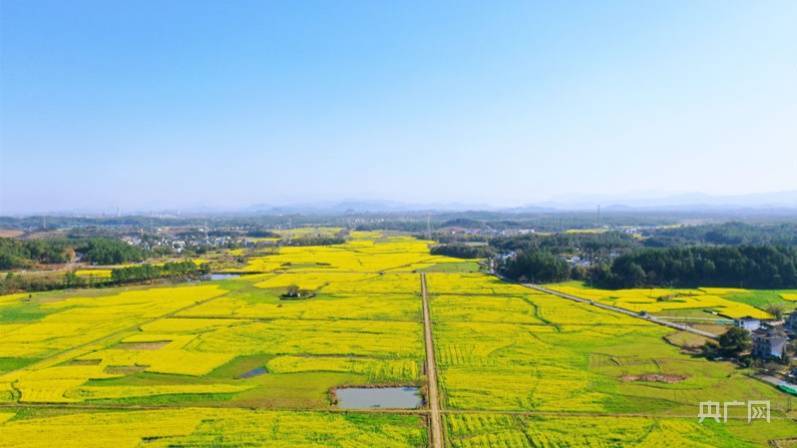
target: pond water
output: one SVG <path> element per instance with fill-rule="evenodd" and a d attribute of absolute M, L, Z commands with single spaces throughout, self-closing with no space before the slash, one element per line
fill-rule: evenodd
<path fill-rule="evenodd" d="M 261 375 L 268 373 L 266 368 L 264 367 L 259 367 L 254 369 L 253 369 L 242 374 L 237 378 L 242 379 L 244 379 L 253 377 Z"/>
<path fill-rule="evenodd" d="M 235 278 L 240 277 L 240 274 L 222 273 L 211 273 L 204 277 L 204 279 L 213 281 L 218 280 L 222 280 Z"/>
<path fill-rule="evenodd" d="M 335 390 L 339 408 L 352 409 L 378 408 L 397 409 L 412 409 L 419 408 L 422 404 L 422 399 L 419 388 L 415 387 L 392 387 L 370 388 L 343 388 Z"/>

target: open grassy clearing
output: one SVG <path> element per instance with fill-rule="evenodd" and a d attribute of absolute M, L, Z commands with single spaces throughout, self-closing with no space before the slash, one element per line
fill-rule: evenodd
<path fill-rule="evenodd" d="M 544 413 L 554 413 L 556 417 L 487 416 L 504 422 L 497 428 L 461 425 L 457 415 L 447 416 L 451 446 L 624 446 L 629 445 L 659 446 L 668 438 L 680 446 L 763 446 L 771 439 L 797 436 L 797 425 L 790 418 L 790 399 L 773 388 L 750 378 L 730 364 L 710 362 L 681 353 L 680 349 L 664 340 L 674 331 L 627 316 L 543 294 L 518 285 L 505 284 L 482 274 L 455 275 L 428 274 L 443 395 L 448 409 Z M 777 423 L 698 425 L 696 417 L 699 401 L 770 400 Z M 477 290 L 478 294 L 468 295 L 466 290 Z M 677 342 L 689 342 L 675 336 Z"/>

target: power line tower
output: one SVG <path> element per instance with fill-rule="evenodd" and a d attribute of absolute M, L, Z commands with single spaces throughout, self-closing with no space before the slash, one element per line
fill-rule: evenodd
<path fill-rule="evenodd" d="M 597 224 L 600 228 L 601 222 L 601 206 L 599 203 L 597 206 L 596 219 Z"/>
<path fill-rule="evenodd" d="M 430 214 L 427 214 L 427 223 L 426 236 L 427 240 L 431 240 L 432 238 L 432 234 L 430 218 Z"/>

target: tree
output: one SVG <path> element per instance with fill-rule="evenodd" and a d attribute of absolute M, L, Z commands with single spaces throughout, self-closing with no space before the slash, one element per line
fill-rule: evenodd
<path fill-rule="evenodd" d="M 520 252 L 502 264 L 499 269 L 503 275 L 516 280 L 524 277 L 534 282 L 554 282 L 566 280 L 570 277 L 570 270 L 566 262 L 559 257 L 547 252 L 536 250 L 529 250 Z"/>
<path fill-rule="evenodd" d="M 782 306 L 774 305 L 774 304 L 769 306 L 766 310 L 768 313 L 775 317 L 776 320 L 780 320 L 783 319 L 784 314 L 784 310 Z"/>
<path fill-rule="evenodd" d="M 733 327 L 719 337 L 719 351 L 723 356 L 730 357 L 737 357 L 744 352 L 749 351 L 752 345 L 752 340 L 749 332 L 743 328 Z"/>

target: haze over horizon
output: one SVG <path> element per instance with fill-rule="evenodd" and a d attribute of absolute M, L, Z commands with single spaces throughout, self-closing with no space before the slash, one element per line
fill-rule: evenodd
<path fill-rule="evenodd" d="M 417 204 L 453 203 L 521 206 L 581 195 L 617 197 L 676 195 L 697 192 L 715 197 L 797 191 L 797 126 L 793 125 L 797 114 L 797 3 L 788 1 L 732 2 L 687 1 L 578 3 L 509 2 L 489 9 L 479 2 L 326 3 L 192 2 L 9 1 L 0 3 L 0 215 L 56 211 L 154 210 L 197 207 L 241 208 L 253 205 L 328 202 L 347 200 L 386 200 Z"/>

